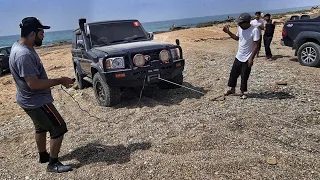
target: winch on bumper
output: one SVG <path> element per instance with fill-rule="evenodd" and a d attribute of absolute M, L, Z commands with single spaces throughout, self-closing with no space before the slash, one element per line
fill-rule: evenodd
<path fill-rule="evenodd" d="M 178 59 L 180 60 L 176 60 L 171 63 L 162 64 L 158 61 L 154 61 L 151 66 L 137 67 L 132 68 L 134 69 L 123 69 L 121 70 L 104 72 L 105 79 L 108 84 L 112 86 L 127 87 L 134 87 L 143 86 L 143 84 L 147 85 L 148 84 L 158 83 L 160 81 L 159 78 L 167 79 L 168 80 L 172 79 L 177 76 L 179 76 L 183 72 L 185 64 L 185 60 L 183 59 Z"/>

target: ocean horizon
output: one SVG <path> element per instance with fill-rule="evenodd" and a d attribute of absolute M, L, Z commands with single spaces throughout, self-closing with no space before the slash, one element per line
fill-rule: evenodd
<path fill-rule="evenodd" d="M 214 21 L 221 21 L 225 20 L 229 17 L 237 17 L 242 13 L 237 13 L 233 14 L 229 14 L 210 16 L 198 17 L 179 19 L 167 20 L 163 21 L 147 22 L 140 22 L 146 31 L 151 32 L 168 31 L 172 24 L 176 26 L 183 26 L 191 28 L 195 27 L 199 24 Z M 50 45 L 61 42 L 71 42 L 72 38 L 72 30 L 61 30 L 59 31 L 51 31 L 45 33 L 45 37 L 43 41 L 43 45 Z M 306 7 L 302 7 L 282 9 L 269 10 L 265 10 L 261 11 L 265 14 L 268 13 L 272 14 L 276 14 L 310 9 L 313 6 L 308 6 Z M 20 38 L 20 35 L 10 35 L 8 36 L 0 36 L 0 46 L 11 46 L 14 42 Z M 253 15 L 256 12 L 248 12 Z"/>

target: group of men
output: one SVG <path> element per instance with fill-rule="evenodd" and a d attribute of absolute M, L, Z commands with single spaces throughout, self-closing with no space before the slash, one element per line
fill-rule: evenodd
<path fill-rule="evenodd" d="M 64 77 L 53 79 L 49 79 L 44 68 L 40 58 L 34 48 L 36 46 L 41 46 L 44 35 L 44 29 L 50 29 L 50 26 L 44 26 L 36 17 L 28 17 L 23 19 L 20 25 L 21 31 L 21 38 L 13 44 L 9 60 L 11 73 L 15 82 L 17 89 L 16 99 L 19 106 L 29 115 L 33 122 L 35 127 L 35 138 L 38 149 L 40 163 L 49 163 L 47 167 L 47 171 L 52 172 L 65 172 L 73 170 L 70 166 L 63 165 L 58 159 L 58 154 L 60 150 L 64 134 L 68 131 L 66 124 L 61 116 L 52 103 L 53 99 L 50 88 L 57 85 L 62 85 L 66 87 L 71 87 L 74 82 L 72 78 Z M 242 14 L 236 19 L 236 23 L 239 25 L 237 33 L 233 34 L 227 26 L 222 29 L 234 39 L 239 41 L 238 52 L 232 67 L 228 84 L 231 89 L 227 91 L 227 95 L 235 93 L 235 88 L 237 83 L 237 79 L 241 74 L 241 98 L 246 99 L 247 84 L 255 56 L 259 51 L 262 38 L 261 31 L 265 30 L 264 38 L 264 42 L 268 59 L 272 56 L 270 49 L 270 45 L 274 32 L 276 21 L 271 20 L 269 14 L 265 15 L 266 26 L 261 19 L 261 13 L 257 12 L 255 20 L 251 21 L 251 15 L 247 13 Z M 50 144 L 50 154 L 46 149 L 46 133 L 49 132 L 51 137 Z"/>
<path fill-rule="evenodd" d="M 276 23 L 284 23 L 283 21 L 274 19 L 274 20 L 271 19 L 271 15 L 269 14 L 264 15 L 263 19 L 262 17 L 262 13 L 260 12 L 256 12 L 255 15 L 255 19 L 250 22 L 250 24 L 258 29 L 260 33 L 260 39 L 258 44 L 258 48 L 257 57 L 259 57 L 259 53 L 261 48 L 262 39 L 264 42 L 266 57 L 267 60 L 272 60 L 272 55 L 270 46 L 273 38 Z M 264 35 L 262 37 L 262 31 L 264 31 Z M 263 22 L 265 21 L 266 23 Z"/>
<path fill-rule="evenodd" d="M 266 60 L 272 60 L 272 55 L 270 46 L 273 38 L 276 23 L 284 23 L 280 20 L 272 20 L 270 14 L 266 14 L 263 21 L 261 14 L 261 12 L 256 12 L 253 21 L 250 13 L 244 13 L 239 16 L 235 21 L 238 25 L 238 29 L 236 34 L 233 34 L 229 29 L 228 25 L 223 28 L 223 31 L 228 34 L 232 38 L 237 41 L 239 41 L 238 47 L 238 51 L 231 70 L 228 85 L 231 88 L 224 94 L 227 95 L 235 94 L 235 88 L 237 84 L 237 79 L 241 74 L 241 79 L 240 96 L 242 100 L 247 98 L 246 92 L 247 92 L 248 81 L 255 56 L 259 57 L 259 53 L 261 48 L 262 38 L 263 37 L 266 55 Z M 262 35 L 262 31 L 264 31 L 264 35 Z M 265 19 L 266 23 L 263 23 Z"/>

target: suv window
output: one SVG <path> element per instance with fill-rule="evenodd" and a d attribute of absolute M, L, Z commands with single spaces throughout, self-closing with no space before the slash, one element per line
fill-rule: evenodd
<path fill-rule="evenodd" d="M 131 22 L 119 22 L 109 23 L 93 24 L 89 26 L 92 46 L 99 46 L 106 45 L 110 43 L 120 42 L 123 41 L 128 40 L 143 39 L 147 39 L 147 37 L 139 22 L 135 22 L 129 21 Z"/>
<path fill-rule="evenodd" d="M 5 54 L 3 55 L 8 56 L 9 55 L 6 49 L 4 48 L 2 49 L 0 49 L 0 54 Z"/>
<path fill-rule="evenodd" d="M 11 52 L 11 48 L 12 47 L 8 48 L 7 49 L 8 54 L 12 53 Z"/>

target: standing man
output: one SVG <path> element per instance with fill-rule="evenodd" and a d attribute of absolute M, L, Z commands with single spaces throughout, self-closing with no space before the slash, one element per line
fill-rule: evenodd
<path fill-rule="evenodd" d="M 265 22 L 266 20 L 265 28 L 265 32 L 263 37 L 264 41 L 265 50 L 266 54 L 266 59 L 268 60 L 272 60 L 272 55 L 270 46 L 272 41 L 275 29 L 275 24 L 278 23 L 284 23 L 284 21 L 278 20 L 272 20 L 270 14 L 266 14 L 264 17 Z"/>
<path fill-rule="evenodd" d="M 261 17 L 261 12 L 256 12 L 255 15 L 255 19 L 250 22 L 251 25 L 257 28 L 258 28 L 260 35 L 260 39 L 258 43 L 258 48 L 257 57 L 259 57 L 259 53 L 261 48 L 262 40 L 262 30 L 264 30 L 264 22 L 262 18 Z"/>
<path fill-rule="evenodd" d="M 63 135 L 67 132 L 67 127 L 65 122 L 52 103 L 54 100 L 51 93 L 51 87 L 61 84 L 66 87 L 70 87 L 74 82 L 73 80 L 67 77 L 63 77 L 56 79 L 48 79 L 46 72 L 42 64 L 42 62 L 34 48 L 36 46 L 41 46 L 44 35 L 44 29 L 50 29 L 50 26 L 44 26 L 36 17 L 25 17 L 20 24 L 21 32 L 21 38 L 13 44 L 10 55 L 9 61 L 11 73 L 15 82 L 17 89 L 16 99 L 19 106 L 29 115 L 33 122 L 35 127 L 35 138 L 39 154 L 39 162 L 44 163 L 49 162 L 47 169 L 48 172 L 66 172 L 72 170 L 71 166 L 66 166 L 59 162 L 58 157 L 63 139 Z M 46 133 L 49 132 L 51 137 L 50 144 L 50 155 L 46 149 Z"/>
<path fill-rule="evenodd" d="M 231 89 L 227 91 L 225 95 L 235 94 L 235 88 L 237 84 L 237 79 L 241 74 L 241 99 L 245 99 L 248 97 L 244 94 L 247 90 L 247 85 L 249 77 L 253 63 L 254 58 L 258 50 L 258 45 L 260 38 L 260 34 L 259 30 L 250 24 L 251 15 L 247 13 L 243 13 L 234 21 L 239 25 L 236 35 L 229 30 L 229 26 L 225 26 L 222 30 L 226 33 L 232 38 L 237 41 L 239 41 L 238 47 L 238 51 L 232 67 L 229 79 L 228 85 Z"/>

